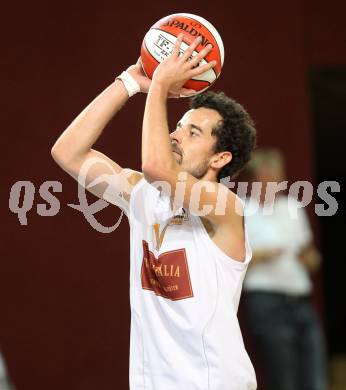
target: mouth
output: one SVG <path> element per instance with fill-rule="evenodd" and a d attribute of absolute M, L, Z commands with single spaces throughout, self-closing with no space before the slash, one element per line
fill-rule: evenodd
<path fill-rule="evenodd" d="M 182 157 L 182 153 L 178 150 L 176 149 L 178 148 L 172 148 L 172 152 L 180 156 L 181 157 Z"/>
<path fill-rule="evenodd" d="M 176 162 L 180 165 L 182 164 L 183 158 L 181 153 L 175 150 L 172 150 L 172 153 Z"/>

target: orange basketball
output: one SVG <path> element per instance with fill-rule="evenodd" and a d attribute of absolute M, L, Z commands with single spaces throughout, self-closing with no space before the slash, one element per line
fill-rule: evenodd
<path fill-rule="evenodd" d="M 183 53 L 189 45 L 194 41 L 196 37 L 201 36 L 201 42 L 194 51 L 193 56 L 194 56 L 210 43 L 212 48 L 205 58 L 201 61 L 201 65 L 214 60 L 216 61 L 216 66 L 200 75 L 187 81 L 184 87 L 189 89 L 193 89 L 201 93 L 211 86 L 220 75 L 224 60 L 224 46 L 220 35 L 212 24 L 203 18 L 192 14 L 182 13 L 178 13 L 162 18 L 151 27 L 144 38 L 141 49 L 141 60 L 144 71 L 149 78 L 152 78 L 154 72 L 159 63 L 170 55 L 174 47 L 177 38 L 180 33 L 184 34 L 181 50 Z"/>

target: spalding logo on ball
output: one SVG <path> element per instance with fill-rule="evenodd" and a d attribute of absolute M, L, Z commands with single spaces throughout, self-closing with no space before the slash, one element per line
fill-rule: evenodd
<path fill-rule="evenodd" d="M 184 52 L 191 43 L 199 36 L 201 37 L 201 42 L 194 51 L 193 56 L 205 48 L 208 44 L 212 44 L 212 49 L 200 63 L 202 65 L 208 62 L 215 60 L 217 64 L 213 68 L 196 77 L 189 80 L 183 87 L 196 90 L 199 93 L 204 91 L 211 86 L 220 75 L 224 60 L 224 46 L 220 35 L 212 24 L 203 18 L 192 14 L 182 13 L 167 16 L 161 19 L 152 26 L 145 36 L 141 48 L 141 59 L 143 69 L 147 76 L 151 79 L 158 64 L 168 57 L 172 51 L 179 34 L 184 34 L 183 41 L 181 45 L 181 51 Z"/>

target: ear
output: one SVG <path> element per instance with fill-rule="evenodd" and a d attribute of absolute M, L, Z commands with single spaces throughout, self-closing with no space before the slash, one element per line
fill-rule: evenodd
<path fill-rule="evenodd" d="M 213 156 L 211 163 L 211 167 L 213 168 L 220 169 L 222 168 L 229 163 L 232 159 L 232 153 L 229 151 L 224 151 L 218 153 Z"/>

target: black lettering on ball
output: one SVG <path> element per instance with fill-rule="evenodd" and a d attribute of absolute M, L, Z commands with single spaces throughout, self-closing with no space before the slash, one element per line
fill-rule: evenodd
<path fill-rule="evenodd" d="M 190 22 L 191 26 L 192 26 L 199 29 L 202 27 L 200 23 L 199 25 L 199 23 L 195 21 L 192 21 Z"/>

